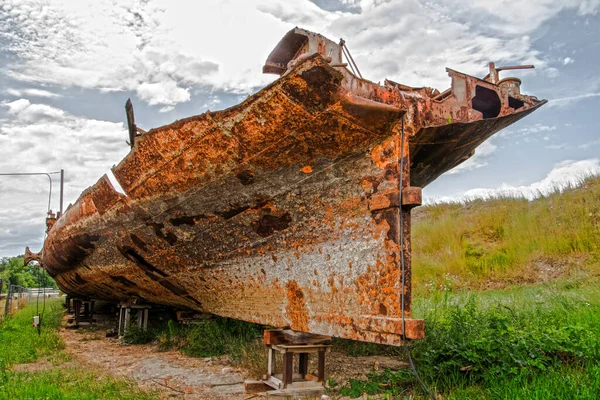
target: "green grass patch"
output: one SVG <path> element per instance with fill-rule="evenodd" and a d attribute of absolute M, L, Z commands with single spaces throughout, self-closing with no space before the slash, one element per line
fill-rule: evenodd
<path fill-rule="evenodd" d="M 479 386 L 469 386 L 454 390 L 445 398 L 455 400 L 494 399 L 528 400 L 533 399 L 595 400 L 599 398 L 600 390 L 600 365 L 594 362 L 590 362 L 580 366 L 571 366 L 552 368 L 542 374 L 524 372 L 509 378 L 503 377 L 487 382 Z"/>
<path fill-rule="evenodd" d="M 11 317 L 5 319 L 0 326 L 0 369 L 4 371 L 13 364 L 33 362 L 41 356 L 47 356 L 65 348 L 64 344 L 55 331 L 60 325 L 63 314 L 63 309 L 60 300 L 55 299 L 47 301 L 42 323 L 41 334 L 32 326 L 33 318 L 36 313 L 36 303 L 31 303 Z M 42 311 L 41 303 L 38 311 Z"/>
<path fill-rule="evenodd" d="M 157 394 L 142 391 L 132 382 L 117 379 L 94 372 L 74 367 L 66 367 L 59 365 L 69 360 L 68 354 L 63 351 L 65 346 L 58 333 L 63 315 L 62 303 L 59 299 L 47 300 L 40 333 L 32 326 L 33 316 L 37 314 L 36 305 L 31 303 L 11 317 L 4 319 L 0 327 L 0 400 L 25 399 L 63 400 L 112 399 L 134 400 L 143 399 L 158 399 Z M 54 364 L 53 368 L 32 372 L 13 372 L 12 367 L 17 364 L 32 363 L 42 357 Z"/>
<path fill-rule="evenodd" d="M 600 362 L 600 293 L 597 280 L 584 285 L 562 282 L 534 287 L 474 294 L 453 294 L 446 291 L 435 293 L 428 299 L 417 303 L 415 313 L 426 319 L 426 339 L 412 343 L 412 351 L 422 378 L 432 390 L 450 398 L 512 399 L 547 398 L 596 398 L 600 392 L 599 368 Z M 371 395 L 381 393 L 401 397 L 410 387 L 420 394 L 418 384 L 409 369 L 397 372 L 372 373 L 366 380 L 352 380 L 341 389 L 341 394 L 357 397 L 364 393 Z"/>
<path fill-rule="evenodd" d="M 133 382 L 119 380 L 106 376 L 102 376 L 94 372 L 84 371 L 80 368 L 71 367 L 67 368 L 56 368 L 45 371 L 30 373 L 18 373 L 6 372 L 1 375 L 0 388 L 0 400 L 29 399 L 62 400 L 122 399 L 127 400 L 135 400 L 158 399 L 157 395 L 142 391 Z"/>

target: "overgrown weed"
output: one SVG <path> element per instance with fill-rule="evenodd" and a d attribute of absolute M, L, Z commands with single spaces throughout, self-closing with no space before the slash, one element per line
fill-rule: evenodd
<path fill-rule="evenodd" d="M 556 387 L 549 377 L 557 377 L 562 370 L 573 382 L 579 381 L 581 386 L 576 392 L 582 394 L 583 398 L 595 398 L 587 395 L 600 390 L 597 365 L 600 361 L 600 325 L 597 320 L 600 313 L 600 290 L 593 282 L 589 285 L 559 293 L 551 287 L 521 289 L 509 292 L 456 296 L 447 292 L 441 293 L 419 306 L 426 320 L 426 338 L 412 343 L 412 351 L 421 376 L 433 390 L 451 398 L 546 398 L 529 396 Z M 352 380 L 340 390 L 342 394 L 355 397 L 365 393 L 370 395 L 382 393 L 398 396 L 410 387 L 420 389 L 410 369 L 396 372 L 373 373 L 365 380 Z M 540 387 L 529 385 L 513 385 L 514 381 L 539 383 Z"/>

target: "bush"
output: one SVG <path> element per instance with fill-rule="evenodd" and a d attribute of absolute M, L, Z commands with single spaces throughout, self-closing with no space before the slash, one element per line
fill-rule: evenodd
<path fill-rule="evenodd" d="M 150 328 L 145 329 L 134 326 L 129 328 L 120 341 L 124 344 L 146 344 L 152 342 L 157 339 L 160 334 L 160 330 L 156 328 Z"/>
<path fill-rule="evenodd" d="M 262 334 L 262 328 L 258 325 L 236 320 L 216 317 L 186 329 L 185 338 L 186 344 L 182 347 L 182 351 L 189 356 L 201 357 L 216 356 L 225 354 L 229 354 L 234 359 L 239 360 L 242 356 L 244 345 L 253 341 Z"/>

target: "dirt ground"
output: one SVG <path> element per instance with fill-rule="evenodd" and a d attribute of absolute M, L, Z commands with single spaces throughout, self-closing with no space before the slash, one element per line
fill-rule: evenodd
<path fill-rule="evenodd" d="M 165 398 L 178 398 L 187 400 L 198 399 L 244 399 L 243 374 L 229 364 L 226 358 L 195 358 L 186 356 L 177 351 L 158 351 L 157 346 L 152 344 L 144 345 L 121 345 L 117 338 L 106 338 L 103 330 L 94 331 L 62 329 L 61 335 L 66 345 L 66 349 L 76 362 L 98 368 L 115 377 L 132 379 L 145 389 L 157 390 Z"/>
<path fill-rule="evenodd" d="M 104 329 L 89 330 L 83 329 L 78 330 L 62 328 L 61 335 L 66 344 L 66 350 L 73 358 L 72 362 L 94 368 L 116 377 L 131 379 L 138 383 L 141 388 L 158 391 L 163 398 L 172 398 L 189 400 L 202 399 L 235 399 L 264 398 L 260 395 L 245 395 L 243 384 L 246 375 L 245 371 L 234 367 L 227 357 L 196 358 L 183 355 L 178 351 L 159 351 L 156 344 L 138 345 L 122 345 L 117 338 L 106 338 Z M 405 363 L 393 357 L 376 356 L 370 357 L 353 357 L 337 352 L 327 354 L 326 375 L 339 382 L 344 382 L 351 378 L 360 378 L 374 370 L 387 368 L 398 369 L 406 367 Z"/>

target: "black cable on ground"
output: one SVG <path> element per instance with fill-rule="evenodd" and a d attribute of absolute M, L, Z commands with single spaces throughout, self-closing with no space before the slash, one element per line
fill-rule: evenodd
<path fill-rule="evenodd" d="M 424 391 L 430 397 L 434 400 L 436 399 L 427 386 L 422 380 L 417 370 L 412 357 L 411 350 L 407 343 L 405 335 L 406 330 L 405 323 L 405 269 L 404 240 L 404 219 L 403 212 L 401 208 L 404 159 L 405 134 L 404 123 L 404 114 L 401 121 L 401 146 L 399 156 L 399 196 L 400 214 L 398 231 L 400 251 L 401 271 L 401 314 L 402 322 L 403 346 L 407 354 L 412 372 L 415 377 Z"/>

